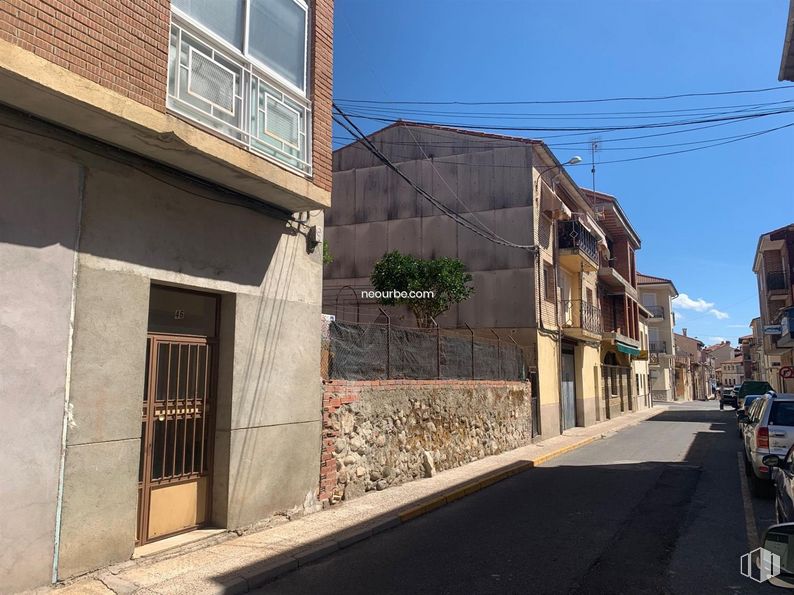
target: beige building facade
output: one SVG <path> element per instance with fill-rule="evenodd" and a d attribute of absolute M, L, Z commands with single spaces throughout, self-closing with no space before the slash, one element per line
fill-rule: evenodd
<path fill-rule="evenodd" d="M 620 216 L 608 198 L 594 200 L 568 177 L 563 166 L 542 142 L 401 121 L 368 136 L 387 158 L 445 206 L 479 222 L 514 244 L 533 247 L 526 250 L 495 244 L 456 223 L 400 178 L 358 142 L 334 152 L 334 205 L 326 217 L 326 237 L 333 260 L 324 270 L 323 309 L 340 320 L 365 322 L 379 319 L 379 303 L 361 299 L 361 292 L 371 289 L 369 277 L 376 260 L 394 250 L 428 259 L 450 256 L 461 260 L 473 277 L 474 295 L 437 318 L 443 328 L 471 328 L 480 335 L 514 340 L 524 347 L 537 396 L 536 411 L 541 439 L 553 436 L 573 427 L 591 425 L 621 411 L 610 407 L 603 393 L 603 339 L 614 346 L 617 330 L 639 354 L 639 316 L 624 315 L 636 297 L 636 291 L 616 268 L 618 260 L 629 270 L 625 233 L 617 233 L 614 244 L 603 224 Z M 386 308 L 393 323 L 409 326 L 416 324 L 403 310 Z M 604 320 L 603 304 L 610 304 L 609 322 Z M 627 360 L 625 390 L 629 390 L 630 365 Z M 627 391 L 623 408 L 628 412 L 631 402 Z M 612 286 L 605 292 L 604 276 Z M 613 324 L 616 313 L 622 322 Z"/>
<path fill-rule="evenodd" d="M 761 235 L 759 239 L 753 264 L 753 271 L 756 275 L 758 288 L 760 319 L 758 326 L 762 337 L 760 342 L 763 354 L 762 369 L 767 381 L 779 392 L 794 392 L 794 223 Z"/>
<path fill-rule="evenodd" d="M 675 344 L 674 333 L 675 317 L 672 308 L 672 300 L 679 294 L 671 280 L 656 276 L 639 273 L 638 284 L 641 304 L 649 311 L 650 315 L 647 319 L 648 330 L 650 389 L 654 399 L 672 401 L 675 397 Z"/>

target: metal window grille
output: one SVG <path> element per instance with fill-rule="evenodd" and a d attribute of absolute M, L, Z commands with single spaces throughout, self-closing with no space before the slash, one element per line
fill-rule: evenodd
<path fill-rule="evenodd" d="M 307 99 L 288 90 L 243 57 L 235 55 L 230 49 L 220 49 L 220 45 L 208 35 L 186 23 L 174 21 L 171 26 L 167 105 L 171 110 L 221 134 L 255 152 L 305 174 L 311 174 L 310 140 L 309 136 L 311 113 Z"/>

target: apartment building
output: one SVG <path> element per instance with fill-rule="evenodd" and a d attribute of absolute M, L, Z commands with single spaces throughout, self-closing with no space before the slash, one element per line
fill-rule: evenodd
<path fill-rule="evenodd" d="M 602 316 L 603 335 L 600 348 L 600 360 L 602 364 L 602 392 L 604 396 L 607 416 L 611 417 L 637 408 L 637 394 L 634 381 L 636 374 L 634 363 L 645 348 L 641 342 L 640 321 L 642 316 L 649 317 L 650 313 L 639 302 L 635 251 L 641 247 L 641 241 L 615 196 L 586 189 L 585 194 L 591 198 L 600 225 L 604 232 L 607 249 L 602 252 L 598 270 L 599 300 Z"/>
<path fill-rule="evenodd" d="M 35 0 L 0 4 L 0 180 L 0 329 L 0 417 L 6 421 L 2 440 L 3 504 L 0 514 L 0 574 L 5 592 L 33 588 L 130 558 L 137 547 L 200 527 L 238 529 L 280 512 L 315 507 L 319 467 L 321 385 L 319 375 L 322 256 L 313 239 L 331 199 L 332 0 L 229 0 L 223 3 L 160 0 L 64 2 Z"/>
<path fill-rule="evenodd" d="M 753 264 L 753 271 L 756 275 L 759 296 L 760 326 L 763 332 L 762 346 L 763 356 L 763 372 L 766 376 L 766 380 L 778 391 L 787 392 L 794 391 L 794 379 L 785 377 L 788 373 L 780 371 L 794 366 L 794 223 L 761 235 L 759 239 Z"/>
<path fill-rule="evenodd" d="M 679 294 L 671 280 L 656 276 L 638 273 L 638 285 L 641 303 L 651 315 L 647 318 L 650 362 L 649 370 L 651 390 L 654 399 L 673 401 L 675 396 L 674 358 L 675 354 L 675 342 L 674 335 L 675 317 L 672 307 L 672 300 Z"/>
<path fill-rule="evenodd" d="M 334 205 L 326 217 L 326 237 L 333 260 L 324 270 L 324 312 L 349 321 L 373 321 L 380 305 L 359 299 L 362 290 L 370 289 L 369 276 L 376 261 L 386 253 L 395 250 L 424 258 L 451 257 L 460 259 L 472 274 L 475 291 L 471 298 L 451 308 L 436 321 L 445 328 L 472 328 L 476 332 L 520 343 L 530 355 L 539 401 L 536 414 L 543 439 L 577 425 L 588 425 L 606 418 L 607 411 L 601 396 L 601 367 L 602 311 L 599 272 L 611 257 L 600 217 L 616 217 L 611 206 L 594 208 L 592 201 L 571 179 L 553 153 L 542 142 L 444 127 L 400 122 L 371 134 L 369 138 L 398 168 L 450 209 L 464 213 L 515 244 L 537 246 L 533 251 L 497 245 L 456 224 L 392 172 L 358 142 L 334 152 Z M 639 352 L 638 326 L 629 329 L 619 322 L 619 331 L 633 334 L 626 346 Z M 401 311 L 386 308 L 394 320 L 401 321 Z M 402 324 L 416 324 L 408 317 Z M 616 278 L 616 269 L 606 266 Z"/>
<path fill-rule="evenodd" d="M 743 373 L 746 380 L 758 380 L 757 376 L 756 363 L 754 359 L 754 355 L 756 351 L 756 344 L 753 334 L 749 334 L 741 337 L 738 339 L 743 365 Z"/>
<path fill-rule="evenodd" d="M 745 379 L 744 364 L 744 360 L 742 355 L 736 355 L 731 359 L 721 363 L 719 367 L 719 373 L 723 388 L 724 387 L 730 388 L 743 383 Z"/>
<path fill-rule="evenodd" d="M 724 340 L 722 342 L 708 346 L 705 349 L 715 361 L 715 365 L 718 366 L 724 362 L 733 359 L 735 356 L 735 349 L 731 344 L 729 340 Z"/>
<path fill-rule="evenodd" d="M 675 400 L 689 400 L 706 399 L 712 391 L 713 379 L 712 365 L 713 359 L 709 357 L 703 342 L 696 338 L 689 337 L 686 329 L 682 329 L 682 334 L 674 333 L 675 349 Z"/>

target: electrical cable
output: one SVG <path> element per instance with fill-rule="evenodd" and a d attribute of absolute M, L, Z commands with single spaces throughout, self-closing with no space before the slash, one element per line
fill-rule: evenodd
<path fill-rule="evenodd" d="M 681 154 L 697 151 L 738 142 L 784 129 L 794 126 L 794 122 L 755 132 L 729 137 L 732 140 L 726 140 L 719 142 L 714 142 L 696 147 L 674 151 L 670 151 L 629 158 L 600 161 L 598 165 L 607 164 L 625 163 Z M 451 163 L 462 166 L 469 167 L 483 167 L 505 169 L 521 169 L 527 166 L 521 165 L 485 164 L 462 163 L 458 161 L 445 160 L 444 158 L 438 158 L 434 161 L 445 163 Z"/>
<path fill-rule="evenodd" d="M 483 230 L 464 218 L 460 214 L 449 208 L 415 183 L 373 145 L 360 129 L 336 104 L 331 104 L 341 118 L 345 120 L 346 124 L 334 115 L 333 120 L 345 129 L 352 135 L 360 134 L 360 139 L 380 161 L 404 180 L 416 191 L 447 216 L 463 227 L 493 243 L 534 252 L 538 250 L 536 245 L 522 245 L 511 242 L 487 230 Z"/>
<path fill-rule="evenodd" d="M 567 104 L 596 103 L 627 101 L 639 101 L 670 100 L 683 98 L 698 97 L 724 96 L 744 94 L 751 94 L 790 89 L 794 89 L 794 85 L 779 86 L 754 89 L 748 89 L 712 92 L 686 93 L 657 96 L 616 97 L 608 98 L 561 100 L 523 100 L 485 101 L 443 101 L 389 100 L 345 99 L 335 99 L 335 102 L 379 105 L 383 104 L 398 105 L 544 105 Z"/>
<path fill-rule="evenodd" d="M 528 126 L 500 126 L 460 123 L 446 123 L 442 125 L 468 130 L 480 130 L 484 128 L 490 130 L 513 131 L 564 132 L 583 132 L 587 134 L 611 132 L 630 130 L 639 130 L 663 128 L 710 123 L 733 121 L 741 121 L 787 113 L 794 112 L 794 107 L 790 108 L 759 112 L 748 114 L 703 118 L 670 122 L 656 122 L 619 126 L 566 127 Z M 351 113 L 350 117 L 379 122 L 393 123 L 394 119 Z M 437 123 L 420 121 L 413 121 L 416 125 L 429 126 L 438 125 Z"/>

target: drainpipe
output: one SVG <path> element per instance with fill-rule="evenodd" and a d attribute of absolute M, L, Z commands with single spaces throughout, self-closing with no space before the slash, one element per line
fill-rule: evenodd
<path fill-rule="evenodd" d="M 65 370 L 64 397 L 58 483 L 57 490 L 55 518 L 53 558 L 52 565 L 51 582 L 56 583 L 58 579 L 58 570 L 59 562 L 65 467 L 67 436 L 68 429 L 71 418 L 70 393 L 72 357 L 73 350 L 77 279 L 78 271 L 82 216 L 85 188 L 85 166 L 81 166 L 79 170 L 78 185 L 78 202 L 72 276 L 72 286 L 70 300 L 69 326 Z"/>

